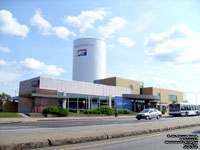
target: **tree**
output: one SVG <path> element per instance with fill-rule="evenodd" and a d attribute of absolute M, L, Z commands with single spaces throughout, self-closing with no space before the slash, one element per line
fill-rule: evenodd
<path fill-rule="evenodd" d="M 0 94 L 0 101 L 9 101 L 11 97 L 11 96 L 5 93 L 1 93 L 3 94 Z"/>
<path fill-rule="evenodd" d="M 173 100 L 172 103 L 173 104 L 177 103 L 177 101 L 175 100 Z"/>

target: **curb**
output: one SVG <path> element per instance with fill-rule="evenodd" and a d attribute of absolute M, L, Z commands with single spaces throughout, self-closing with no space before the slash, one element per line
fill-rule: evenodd
<path fill-rule="evenodd" d="M 26 121 L 21 121 L 24 122 L 38 122 L 38 120 L 24 120 Z"/>
<path fill-rule="evenodd" d="M 25 120 L 21 121 L 12 121 L 4 122 L 0 122 L 0 126 L 2 124 L 9 124 L 19 123 L 23 123 L 27 122 L 25 123 L 32 122 L 38 122 L 38 120 Z"/>
<path fill-rule="evenodd" d="M 196 124 L 191 124 L 174 126 L 162 127 L 164 128 L 149 129 L 134 131 L 129 131 L 118 133 L 103 133 L 98 135 L 79 137 L 75 138 L 57 139 L 49 139 L 42 141 L 34 142 L 22 143 L 6 145 L 0 145 L 0 150 L 20 150 L 31 149 L 49 147 L 54 146 L 58 146 L 71 144 L 75 144 L 89 142 L 94 141 L 107 140 L 115 138 L 118 138 L 132 136 L 145 134 L 149 134 L 153 133 L 160 132 L 168 131 L 177 129 L 193 127 L 198 126 L 200 126 L 200 123 L 194 123 Z"/>
<path fill-rule="evenodd" d="M 0 124 L 12 124 L 17 123 L 21 123 L 23 121 L 9 121 L 11 122 L 7 121 L 9 122 L 0 122 Z"/>

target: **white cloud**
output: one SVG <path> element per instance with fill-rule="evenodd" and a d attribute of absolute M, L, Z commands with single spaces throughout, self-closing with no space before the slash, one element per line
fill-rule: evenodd
<path fill-rule="evenodd" d="M 180 91 L 181 89 L 181 85 L 178 81 L 174 80 L 169 80 L 157 77 L 153 79 L 153 86 L 154 86 L 158 88 L 162 88 L 172 90 L 176 90 Z"/>
<path fill-rule="evenodd" d="M 1 52 L 4 53 L 10 53 L 11 51 L 9 48 L 4 46 L 0 45 L 0 54 Z"/>
<path fill-rule="evenodd" d="M 25 25 L 23 25 L 19 24 L 17 20 L 14 18 L 13 17 L 11 12 L 6 10 L 0 10 L 0 33 L 3 34 L 8 34 L 17 35 L 19 36 L 26 37 L 28 32 L 29 32 L 29 28 Z"/>
<path fill-rule="evenodd" d="M 135 45 L 135 42 L 130 39 L 126 37 L 122 37 L 118 39 L 118 41 L 122 46 L 131 47 Z"/>
<path fill-rule="evenodd" d="M 76 27 L 80 28 L 80 32 L 82 33 L 87 30 L 89 29 L 93 29 L 94 28 L 93 25 L 94 24 L 96 20 L 103 20 L 103 19 L 109 12 L 106 11 L 102 9 L 95 9 L 97 10 L 86 11 L 82 11 L 80 15 L 76 16 L 71 16 L 65 17 L 67 18 L 63 21 L 67 24 L 71 24 L 75 27 Z"/>
<path fill-rule="evenodd" d="M 40 61 L 36 60 L 32 58 L 26 58 L 25 60 L 20 62 L 18 66 L 19 69 L 26 72 L 34 72 L 39 75 L 45 75 L 58 76 L 65 72 L 64 69 L 60 68 L 58 68 L 54 65 L 47 65 L 44 63 Z"/>
<path fill-rule="evenodd" d="M 62 39 L 68 39 L 69 35 L 76 36 L 73 32 L 69 31 L 66 27 L 60 26 L 53 27 L 48 21 L 43 18 L 41 14 L 41 10 L 39 9 L 37 9 L 35 14 L 30 20 L 30 24 L 39 28 L 39 29 L 42 33 L 42 34 L 46 36 L 49 35 L 55 34 L 57 36 Z"/>
<path fill-rule="evenodd" d="M 41 16 L 41 10 L 39 9 L 37 9 L 35 15 L 30 19 L 30 23 L 33 27 L 34 26 L 38 27 L 40 31 L 43 31 L 41 32 L 45 35 L 47 35 L 51 34 L 51 31 L 52 25 L 46 20 Z"/>
<path fill-rule="evenodd" d="M 164 61 L 162 62 L 167 62 L 174 65 L 193 64 L 199 64 L 200 62 L 200 33 L 197 33 L 191 30 L 185 25 L 178 25 L 180 26 L 175 26 L 168 31 L 161 34 L 151 34 L 147 37 L 145 39 L 144 45 L 145 45 L 147 49 L 146 49 L 145 53 L 151 56 L 157 60 Z"/>
<path fill-rule="evenodd" d="M 110 21 L 107 26 L 103 27 L 105 26 L 99 26 L 98 30 L 101 35 L 105 38 L 109 38 L 113 36 L 113 35 L 116 31 L 121 29 L 126 24 L 126 20 L 122 18 L 118 17 L 113 17 L 115 18 L 111 18 Z"/>
<path fill-rule="evenodd" d="M 11 72 L 9 71 L 10 72 L 5 71 L 1 71 L 0 69 L 0 83 L 5 83 L 16 80 L 17 79 L 21 76 L 20 74 Z"/>
<path fill-rule="evenodd" d="M 4 60 L 0 60 L 0 66 L 3 66 L 7 64 Z"/>
<path fill-rule="evenodd" d="M 76 36 L 76 34 L 73 34 L 75 33 L 69 31 L 67 28 L 63 27 L 55 27 L 52 29 L 59 38 L 64 39 L 69 39 L 67 38 L 71 35 Z"/>

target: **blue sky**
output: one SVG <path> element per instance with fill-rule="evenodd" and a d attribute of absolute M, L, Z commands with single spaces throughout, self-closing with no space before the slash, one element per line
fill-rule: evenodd
<path fill-rule="evenodd" d="M 49 0 L 15 0 L 0 0 L 0 93 L 5 92 L 13 96 L 19 89 L 19 81 L 38 76 L 42 76 L 70 80 L 72 79 L 72 58 L 73 40 L 83 36 L 92 36 L 101 37 L 106 40 L 107 50 L 107 77 L 115 76 L 135 80 L 143 81 L 146 87 L 151 86 L 187 92 L 200 92 L 200 27 L 200 1 L 196 0 L 169 0 L 165 1 L 155 0 L 75 0 L 59 0 L 55 1 Z M 200 94 L 188 93 L 187 98 L 191 103 L 195 103 L 195 95 L 200 102 Z"/>

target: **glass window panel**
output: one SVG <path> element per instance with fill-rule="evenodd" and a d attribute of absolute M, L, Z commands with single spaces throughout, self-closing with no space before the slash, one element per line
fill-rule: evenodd
<path fill-rule="evenodd" d="M 99 96 L 91 96 L 91 110 L 94 110 L 98 108 L 99 106 Z"/>

